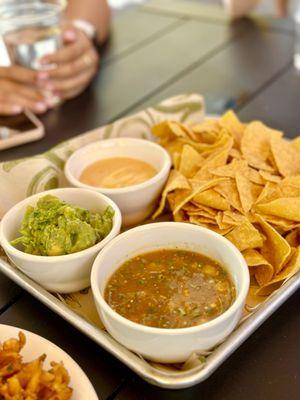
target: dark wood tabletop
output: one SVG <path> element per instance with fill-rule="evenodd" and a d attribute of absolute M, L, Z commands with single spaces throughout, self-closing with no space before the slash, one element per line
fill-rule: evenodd
<path fill-rule="evenodd" d="M 300 76 L 294 70 L 292 62 L 293 52 L 293 27 L 291 21 L 260 17 L 255 17 L 231 23 L 220 8 L 200 5 L 197 0 L 152 0 L 141 6 L 118 11 L 114 16 L 112 37 L 103 52 L 100 72 L 90 87 L 79 97 L 46 114 L 41 119 L 46 127 L 46 136 L 40 141 L 1 152 L 0 160 L 8 160 L 40 153 L 63 140 L 104 124 L 175 94 L 197 92 L 205 95 L 208 113 L 220 113 L 233 106 L 243 120 L 261 119 L 275 128 L 282 129 L 288 137 L 293 137 L 300 134 Z M 192 399 L 227 400 L 300 400 L 300 348 L 298 339 L 300 330 L 300 292 L 296 293 L 282 306 L 206 381 L 191 388 L 177 391 L 160 389 L 146 383 L 121 363 L 0 273 L 0 323 L 9 324 L 33 331 L 51 340 L 69 353 L 87 373 L 101 400 L 109 399 L 124 400 L 188 400 Z"/>

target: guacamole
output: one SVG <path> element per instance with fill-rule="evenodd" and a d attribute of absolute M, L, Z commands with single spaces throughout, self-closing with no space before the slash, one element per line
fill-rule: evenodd
<path fill-rule="evenodd" d="M 92 246 L 103 239 L 112 230 L 114 211 L 111 207 L 107 207 L 103 214 L 97 213 L 93 213 L 85 209 L 68 204 L 54 196 L 50 195 L 46 195 L 40 198 L 35 207 L 28 206 L 22 221 L 20 231 L 21 236 L 11 242 L 12 246 L 22 245 L 24 252 L 35 255 L 50 256 L 56 256 L 69 254 L 81 251 Z"/>

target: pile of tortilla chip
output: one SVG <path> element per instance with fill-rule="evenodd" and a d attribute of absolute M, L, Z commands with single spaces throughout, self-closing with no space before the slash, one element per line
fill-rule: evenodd
<path fill-rule="evenodd" d="M 190 126 L 173 121 L 166 121 L 154 126 L 152 132 L 159 140 L 160 144 L 166 148 L 172 157 L 173 167 L 163 192 L 158 210 L 154 214 L 153 219 L 162 213 L 168 203 L 175 221 L 188 222 L 214 230 L 229 239 L 242 252 L 249 266 L 253 285 L 257 285 L 256 295 L 268 295 L 300 269 L 300 137 L 291 141 L 285 140 L 282 132 L 270 128 L 258 121 L 243 124 L 231 110 L 218 119 L 207 119 L 202 123 Z"/>

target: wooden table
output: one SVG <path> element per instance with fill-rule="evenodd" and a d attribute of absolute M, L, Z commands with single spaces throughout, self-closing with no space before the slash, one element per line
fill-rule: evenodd
<path fill-rule="evenodd" d="M 108 122 L 175 94 L 186 92 L 200 92 L 206 97 L 208 113 L 219 113 L 229 107 L 235 107 L 242 119 L 247 120 L 258 118 L 279 129 L 283 129 L 289 137 L 298 136 L 300 129 L 300 78 L 292 67 L 293 31 L 290 21 L 257 18 L 247 19 L 231 24 L 219 8 L 201 6 L 197 1 L 152 0 L 143 7 L 127 9 L 115 15 L 112 39 L 102 56 L 102 63 L 99 75 L 89 89 L 79 97 L 50 112 L 42 118 L 47 130 L 47 136 L 41 141 L 0 153 L 1 160 L 27 156 L 41 152 L 63 140 Z M 0 323 L 9 324 L 31 330 L 53 341 L 67 351 L 85 370 L 96 389 L 100 399 L 132 400 L 153 399 L 183 400 L 196 399 L 223 400 L 231 399 L 242 400 L 300 400 L 300 348 L 298 339 L 300 330 L 300 293 L 298 292 L 249 338 L 208 380 L 192 388 L 178 391 L 169 391 L 153 387 L 143 381 L 118 361 L 0 274 Z"/>

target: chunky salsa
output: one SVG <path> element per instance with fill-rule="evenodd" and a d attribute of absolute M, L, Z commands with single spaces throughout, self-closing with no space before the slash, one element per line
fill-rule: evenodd
<path fill-rule="evenodd" d="M 105 289 L 105 300 L 116 312 L 128 319 L 137 323 L 153 327 L 164 328 L 184 328 L 199 325 L 215 318 L 226 311 L 236 298 L 235 287 L 227 271 L 217 262 L 199 253 L 190 251 L 174 249 L 163 249 L 139 255 L 125 262 L 111 277 Z"/>

